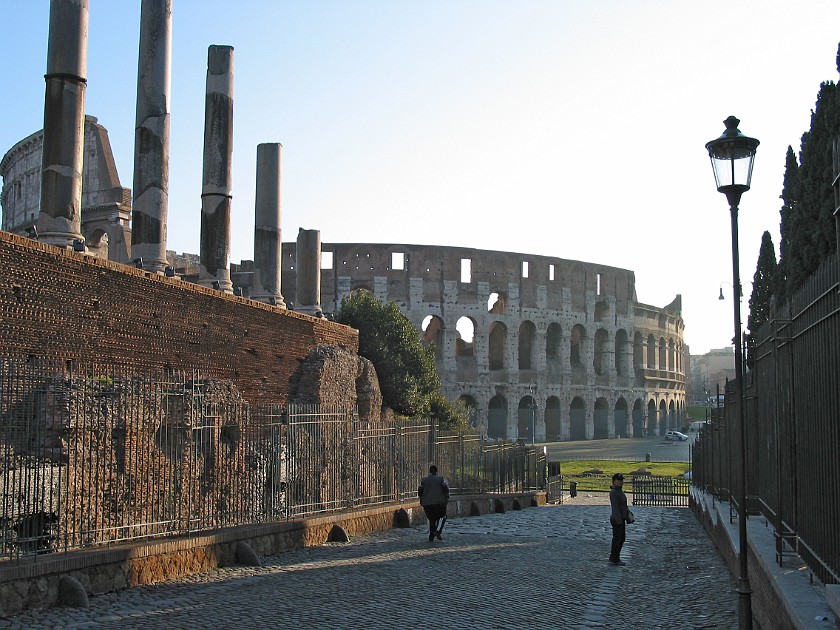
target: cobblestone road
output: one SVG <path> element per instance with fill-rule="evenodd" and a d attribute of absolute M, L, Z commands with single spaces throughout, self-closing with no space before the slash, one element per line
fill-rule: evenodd
<path fill-rule="evenodd" d="M 169 583 L 92 597 L 90 609 L 55 609 L 35 611 L 0 621 L 0 628 L 297 628 L 401 628 L 428 626 L 446 628 L 567 628 L 676 629 L 737 627 L 737 597 L 734 583 L 699 523 L 688 509 L 633 507 L 638 522 L 628 528 L 623 567 L 608 565 L 609 540 L 608 507 L 584 499 L 577 504 L 550 506 L 448 521 L 442 542 L 429 543 L 422 528 L 393 530 L 339 544 L 311 547 L 264 559 L 262 567 L 231 567 Z"/>

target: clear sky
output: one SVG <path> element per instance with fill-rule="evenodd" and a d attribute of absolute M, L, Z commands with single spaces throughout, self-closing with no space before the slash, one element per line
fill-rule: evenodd
<path fill-rule="evenodd" d="M 207 47 L 213 43 L 235 47 L 232 262 L 253 258 L 255 147 L 262 142 L 283 143 L 283 240 L 294 241 L 299 227 L 320 230 L 323 242 L 385 242 L 460 246 L 563 257 L 635 270 L 638 300 L 662 307 L 682 293 L 687 342 L 695 355 L 730 344 L 733 334 L 731 285 L 723 284 L 726 301 L 717 300 L 721 283 L 732 281 L 730 222 L 725 197 L 717 192 L 704 144 L 722 133 L 727 115 L 740 117 L 742 132 L 760 139 L 752 187 L 740 204 L 740 240 L 744 322 L 762 231 L 770 230 L 778 252 L 779 207 L 786 147 L 798 150 L 822 81 L 837 81 L 835 57 L 840 36 L 840 3 L 835 0 L 706 0 L 697 3 L 666 0 L 248 0 L 173 0 L 173 49 L 168 250 L 199 253 L 202 154 Z M 123 186 L 132 184 L 140 0 L 90 0 L 87 111 L 108 128 Z M 3 22 L 0 49 L 4 73 L 0 94 L 0 153 L 42 126 L 49 2 L 0 0 Z"/>

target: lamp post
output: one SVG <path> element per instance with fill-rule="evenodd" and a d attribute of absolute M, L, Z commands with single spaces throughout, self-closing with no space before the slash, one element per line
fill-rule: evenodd
<path fill-rule="evenodd" d="M 536 392 L 536 382 L 531 381 L 528 388 L 530 399 L 529 405 L 531 412 L 531 420 L 532 446 L 536 445 L 535 444 L 535 423 L 536 401 L 534 397 Z"/>
<path fill-rule="evenodd" d="M 747 473 L 746 454 L 746 429 L 743 387 L 743 359 L 741 346 L 740 283 L 738 239 L 738 206 L 742 194 L 749 190 L 756 151 L 760 141 L 743 135 L 738 128 L 739 120 L 731 115 L 724 122 L 726 128 L 722 136 L 705 144 L 710 157 L 718 191 L 725 194 L 730 207 L 733 275 L 733 299 L 736 390 L 738 414 L 740 425 L 741 484 L 739 496 L 739 578 L 737 591 L 739 596 L 739 628 L 752 628 L 751 591 L 748 575 L 747 557 L 746 498 Z"/>

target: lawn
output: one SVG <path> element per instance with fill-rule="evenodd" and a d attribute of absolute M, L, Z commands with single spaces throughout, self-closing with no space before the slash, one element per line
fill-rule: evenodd
<path fill-rule="evenodd" d="M 663 477 L 677 477 L 682 478 L 683 474 L 691 470 L 690 464 L 683 462 L 663 462 L 600 460 L 575 460 L 566 462 L 560 462 L 562 476 L 565 483 L 576 482 L 578 491 L 609 491 L 612 475 L 620 471 L 625 477 L 625 492 L 632 492 L 632 478 L 636 472 L 646 471 L 652 475 Z"/>

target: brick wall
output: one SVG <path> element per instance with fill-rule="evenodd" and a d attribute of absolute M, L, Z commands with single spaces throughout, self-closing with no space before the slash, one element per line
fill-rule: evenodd
<path fill-rule="evenodd" d="M 288 401 L 290 379 L 311 350 L 321 344 L 343 345 L 355 353 L 358 347 L 358 331 L 338 324 L 310 317 L 166 277 L 0 232 L 0 356 L 25 357 L 31 355 L 53 359 L 108 363 L 140 370 L 152 368 L 200 369 L 208 377 L 233 381 L 248 403 L 283 403 Z"/>

